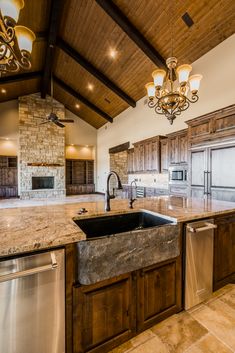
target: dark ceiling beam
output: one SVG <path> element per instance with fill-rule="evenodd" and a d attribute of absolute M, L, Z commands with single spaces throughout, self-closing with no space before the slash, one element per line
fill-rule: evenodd
<path fill-rule="evenodd" d="M 50 22 L 48 34 L 48 42 L 46 52 L 46 56 L 45 60 L 44 71 L 41 84 L 41 98 L 45 98 L 47 93 L 51 76 L 52 69 L 55 49 L 56 40 L 59 28 L 60 17 L 62 12 L 62 6 L 64 2 L 63 0 L 52 0 L 51 4 L 50 15 Z"/>
<path fill-rule="evenodd" d="M 68 85 L 63 81 L 57 77 L 55 76 L 53 76 L 53 81 L 58 84 L 61 88 L 71 95 L 76 99 L 77 99 L 87 106 L 88 107 L 108 121 L 112 123 L 114 119 L 91 102 L 84 97 L 78 92 Z"/>
<path fill-rule="evenodd" d="M 34 72 L 27 72 L 16 75 L 10 76 L 4 76 L 0 78 L 0 82 L 1 86 L 3 84 L 14 83 L 22 81 L 29 80 L 42 77 L 43 72 L 41 71 L 36 71 Z"/>
<path fill-rule="evenodd" d="M 107 77 L 100 71 L 95 67 L 88 61 L 79 53 L 74 49 L 67 44 L 63 39 L 59 38 L 56 43 L 57 43 L 57 46 L 61 49 L 68 55 L 72 58 L 87 71 L 95 77 L 107 87 L 132 107 L 136 107 L 136 102 Z"/>
<path fill-rule="evenodd" d="M 122 12 L 118 7 L 112 0 L 96 0 L 97 4 L 99 4 L 102 9 L 111 17 L 128 36 L 155 64 L 159 67 L 166 68 L 165 60 L 160 54 L 147 40 L 139 31 L 128 19 Z"/>

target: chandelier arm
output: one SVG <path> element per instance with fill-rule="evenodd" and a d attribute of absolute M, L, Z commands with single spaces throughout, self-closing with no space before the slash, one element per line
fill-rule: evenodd
<path fill-rule="evenodd" d="M 158 100 L 156 103 L 155 101 L 151 99 L 151 100 L 148 101 L 148 106 L 151 108 L 157 107 L 155 106 L 158 104 Z"/>
<path fill-rule="evenodd" d="M 193 94 L 191 98 L 191 99 L 187 97 L 186 98 L 187 101 L 191 103 L 194 103 L 198 101 L 199 100 L 199 96 L 197 94 Z"/>

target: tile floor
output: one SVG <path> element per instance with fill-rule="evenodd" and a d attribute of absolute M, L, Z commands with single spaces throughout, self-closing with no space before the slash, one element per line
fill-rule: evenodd
<path fill-rule="evenodd" d="M 184 311 L 169 318 L 147 330 L 120 346 L 112 350 L 110 353 L 179 353 L 235 353 L 235 285 L 230 284 L 214 293 L 209 300 L 193 308 L 188 311 Z"/>

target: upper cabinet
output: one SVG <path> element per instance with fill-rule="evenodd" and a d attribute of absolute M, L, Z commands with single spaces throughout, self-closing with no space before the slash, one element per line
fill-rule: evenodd
<path fill-rule="evenodd" d="M 169 164 L 174 164 L 187 163 L 188 161 L 188 129 L 184 129 L 167 135 L 168 139 L 168 148 Z"/>
<path fill-rule="evenodd" d="M 189 127 L 189 144 L 195 144 L 200 142 L 214 140 L 214 139 L 227 137 L 235 135 L 235 104 L 227 107 L 199 117 L 186 122 Z"/>
<path fill-rule="evenodd" d="M 134 168 L 133 172 L 149 172 L 154 171 L 160 173 L 161 169 L 161 153 L 160 155 L 161 148 L 160 144 L 162 139 L 166 139 L 165 138 L 164 136 L 158 136 L 151 138 L 141 141 L 134 143 L 134 152 L 129 151 L 129 160 L 130 168 L 128 167 L 129 172 L 131 169 L 132 152 L 134 155 L 133 160 Z"/>
<path fill-rule="evenodd" d="M 161 150 L 160 154 L 161 162 L 161 173 L 168 172 L 169 163 L 168 148 L 168 140 L 166 137 L 165 139 L 161 139 L 160 144 Z"/>

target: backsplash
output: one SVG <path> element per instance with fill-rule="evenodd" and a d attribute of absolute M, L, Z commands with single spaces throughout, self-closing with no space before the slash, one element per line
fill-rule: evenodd
<path fill-rule="evenodd" d="M 129 174 L 128 179 L 128 184 L 129 184 L 134 180 L 135 180 L 138 186 L 153 187 L 161 189 L 168 189 L 168 173 L 159 174 L 155 173 L 147 174 L 141 174 L 137 173 L 139 174 Z"/>

